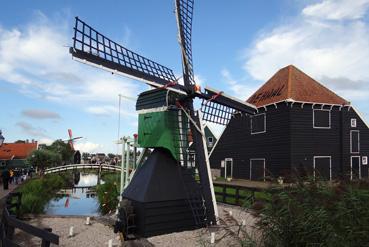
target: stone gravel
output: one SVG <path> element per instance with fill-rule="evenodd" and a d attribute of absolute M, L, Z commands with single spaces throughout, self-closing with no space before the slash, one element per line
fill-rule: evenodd
<path fill-rule="evenodd" d="M 41 228 L 52 227 L 52 232 L 60 236 L 59 241 L 59 246 L 74 247 L 108 246 L 108 242 L 111 238 L 113 241 L 113 246 L 121 246 L 120 243 L 119 235 L 114 233 L 112 228 L 96 221 L 91 217 L 91 225 L 85 225 L 86 219 L 79 217 L 40 217 L 27 222 Z M 13 238 L 21 241 L 18 242 L 23 246 L 31 247 L 36 246 L 41 246 L 41 239 L 27 235 L 17 229 Z M 70 227 L 73 226 L 75 235 L 72 237 L 68 237 Z M 54 247 L 58 245 L 50 245 Z"/>

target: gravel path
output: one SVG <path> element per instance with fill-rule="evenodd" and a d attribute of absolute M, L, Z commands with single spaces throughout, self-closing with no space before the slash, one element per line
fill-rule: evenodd
<path fill-rule="evenodd" d="M 152 237 L 147 239 L 151 243 L 155 246 L 168 247 L 207 246 L 227 247 L 234 246 L 242 246 L 242 240 L 252 238 L 256 243 L 259 236 L 254 228 L 257 219 L 250 213 L 240 207 L 223 204 L 218 203 L 219 219 L 219 225 L 214 227 L 182 232 L 174 233 Z M 214 232 L 215 243 L 211 245 L 211 233 Z"/>
<path fill-rule="evenodd" d="M 218 209 L 220 218 L 219 225 L 209 228 L 175 233 L 157 236 L 138 241 L 130 242 L 127 246 L 161 246 L 165 247 L 206 246 L 221 246 L 219 247 L 241 246 L 241 241 L 250 238 L 257 239 L 258 235 L 254 229 L 256 218 L 251 214 L 240 207 L 233 206 L 222 204 L 218 204 Z M 77 247 L 81 247 L 108 246 L 108 240 L 113 239 L 113 246 L 121 246 L 119 235 L 113 233 L 113 229 L 108 226 L 111 222 L 104 220 L 91 218 L 91 225 L 85 225 L 86 219 L 81 217 L 53 217 L 43 216 L 29 221 L 29 223 L 42 228 L 51 227 L 54 233 L 59 235 L 60 246 Z M 29 236 L 16 230 L 14 239 L 19 239 L 19 243 L 23 246 L 31 247 L 36 246 L 40 246 L 41 240 L 37 238 Z M 75 237 L 68 238 L 70 226 L 74 226 Z M 215 235 L 215 244 L 210 243 L 212 231 Z"/>
<path fill-rule="evenodd" d="M 86 219 L 79 217 L 40 217 L 42 218 L 33 219 L 27 222 L 41 228 L 50 227 L 54 231 L 52 232 L 60 236 L 59 241 L 59 246 L 73 247 L 77 247 L 108 246 L 108 241 L 113 238 L 113 246 L 120 246 L 119 235 L 114 233 L 112 228 L 96 221 L 91 218 L 91 225 L 85 225 Z M 14 239 L 19 239 L 21 246 L 33 247 L 34 246 L 41 246 L 41 240 L 38 238 L 32 237 L 16 229 Z M 69 229 L 72 225 L 74 228 L 75 237 L 68 238 Z M 56 246 L 55 244 L 50 246 Z"/>

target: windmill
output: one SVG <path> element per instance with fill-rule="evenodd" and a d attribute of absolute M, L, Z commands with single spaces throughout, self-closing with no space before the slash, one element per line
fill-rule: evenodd
<path fill-rule="evenodd" d="M 62 141 L 67 142 L 68 142 L 71 148 L 71 150 L 75 151 L 74 146 L 74 141 L 80 139 L 84 137 L 73 137 L 72 131 L 73 130 L 69 129 L 68 130 L 69 139 L 65 140 Z"/>
<path fill-rule="evenodd" d="M 206 87 L 203 91 L 195 82 L 193 69 L 191 37 L 194 0 L 175 0 L 175 7 L 182 61 L 183 75 L 183 84 L 179 83 L 172 70 L 132 51 L 116 43 L 91 27 L 77 17 L 74 29 L 73 47 L 70 48 L 70 52 L 75 60 L 122 75 L 140 80 L 155 88 L 141 93 L 137 99 L 136 108 L 139 114 L 138 142 L 141 147 L 154 149 L 143 165 L 138 168 L 128 186 L 123 193 L 119 208 L 118 219 L 115 226 L 115 232 L 121 232 L 125 239 L 133 238 L 138 236 L 145 237 L 203 227 L 216 224 L 218 214 L 215 196 L 211 178 L 209 160 L 202 120 L 225 125 L 236 114 L 255 114 L 256 110 L 255 106 L 228 96 L 221 91 Z M 189 164 L 188 147 L 191 140 L 195 148 L 195 167 Z M 193 102 L 195 98 L 202 99 L 200 111 L 194 109 Z M 199 176 L 194 176 L 197 169 Z"/>
<path fill-rule="evenodd" d="M 62 141 L 67 142 L 68 142 L 72 151 L 73 151 L 73 161 L 71 161 L 75 164 L 80 164 L 81 162 L 81 153 L 77 150 L 74 149 L 74 142 L 79 139 L 84 138 L 82 137 L 73 137 L 73 134 L 71 129 L 68 129 L 68 131 L 69 139 L 65 140 Z"/>

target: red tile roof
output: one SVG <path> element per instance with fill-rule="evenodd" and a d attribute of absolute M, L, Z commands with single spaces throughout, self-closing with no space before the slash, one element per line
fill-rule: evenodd
<path fill-rule="evenodd" d="M 281 69 L 276 73 L 261 87 L 246 101 L 258 107 L 290 99 L 296 101 L 318 103 L 346 105 L 350 104 L 350 103 L 333 92 L 294 66 L 290 65 Z"/>
<path fill-rule="evenodd" d="M 33 151 L 37 149 L 37 142 L 33 143 L 4 143 L 4 144 L 0 146 L 0 160 L 20 159 L 24 159 Z"/>

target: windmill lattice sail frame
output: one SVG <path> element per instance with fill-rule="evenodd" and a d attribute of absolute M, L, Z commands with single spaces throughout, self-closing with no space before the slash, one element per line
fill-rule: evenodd
<path fill-rule="evenodd" d="M 121 197 L 128 199 L 127 203 L 122 203 L 116 224 L 116 230 L 128 236 L 134 227 L 141 236 L 151 236 L 180 230 L 206 226 L 217 222 L 217 206 L 211 176 L 209 160 L 201 117 L 206 121 L 226 125 L 235 112 L 250 114 L 255 114 L 256 107 L 228 96 L 222 92 L 206 88 L 204 93 L 195 85 L 192 56 L 192 28 L 194 0 L 175 0 L 176 8 L 176 15 L 181 49 L 183 72 L 183 85 L 179 84 L 172 70 L 132 51 L 106 37 L 81 20 L 77 16 L 74 29 L 73 46 L 69 49 L 72 56 L 77 60 L 118 74 L 122 74 L 142 81 L 156 88 L 140 94 L 136 107 L 139 111 L 139 130 L 143 132 L 140 136 L 160 134 L 169 137 L 164 141 L 158 141 L 161 137 L 148 139 L 145 148 L 155 148 L 147 160 L 147 165 L 142 165 Z M 188 148 L 189 144 L 188 132 L 192 133 L 193 144 L 196 156 L 195 165 L 198 170 L 198 180 L 195 176 L 193 167 L 189 166 Z M 193 99 L 198 98 L 203 100 L 201 109 L 203 113 L 194 110 Z M 172 113 L 176 113 L 177 119 L 168 124 L 165 119 L 171 119 Z M 187 213 L 186 218 L 178 212 L 178 205 Z M 157 186 L 161 186 L 161 194 L 150 190 Z M 167 129 L 174 124 L 179 126 L 168 132 L 160 131 Z M 167 181 L 172 180 L 171 186 L 163 186 L 162 180 Z M 169 100 L 169 91 L 174 92 L 173 101 Z M 146 217 L 153 218 L 155 223 L 147 223 Z M 138 218 L 132 214 L 132 208 L 137 209 Z M 153 206 L 159 210 L 150 211 L 147 207 Z M 142 109 L 138 109 L 141 103 L 140 99 L 144 98 Z M 165 218 L 167 223 L 164 230 L 162 223 Z M 175 202 L 180 204 L 170 206 L 168 202 Z M 160 164 L 164 162 L 168 165 L 165 169 Z M 194 217 L 186 219 L 191 212 Z M 164 210 L 166 215 L 160 213 Z M 136 192 L 143 189 L 142 193 Z M 134 224 L 134 219 L 139 220 Z M 146 183 L 145 187 L 140 183 Z"/>

